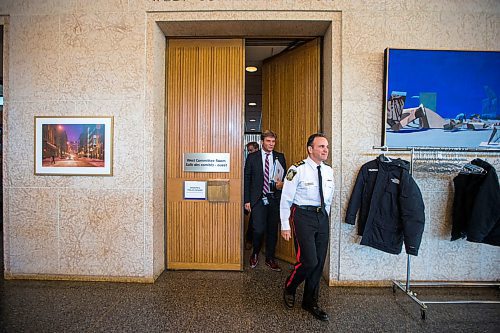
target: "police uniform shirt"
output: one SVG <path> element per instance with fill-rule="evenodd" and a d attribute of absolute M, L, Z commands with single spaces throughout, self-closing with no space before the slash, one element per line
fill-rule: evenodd
<path fill-rule="evenodd" d="M 284 183 L 280 204 L 281 231 L 285 231 L 290 230 L 289 220 L 290 214 L 290 209 L 292 204 L 299 205 L 315 206 L 317 207 L 321 206 L 317 165 L 309 156 L 308 158 L 291 166 L 287 172 Z M 333 169 L 328 165 L 322 162 L 321 165 L 321 170 L 323 189 L 323 193 L 326 211 L 330 213 L 330 208 L 333 197 L 334 189 Z"/>

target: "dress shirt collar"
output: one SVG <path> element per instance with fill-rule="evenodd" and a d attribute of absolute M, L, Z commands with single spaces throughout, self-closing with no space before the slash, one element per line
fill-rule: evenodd
<path fill-rule="evenodd" d="M 261 154 L 263 161 L 265 160 L 267 152 L 263 149 L 261 149 Z M 271 159 L 273 156 L 272 151 L 270 152 L 269 152 Z"/>
<path fill-rule="evenodd" d="M 315 162 L 308 156 L 306 160 L 305 160 L 307 164 L 311 166 L 312 168 L 317 169 L 318 164 Z M 323 164 L 323 162 L 322 162 L 318 165 L 322 166 Z"/>

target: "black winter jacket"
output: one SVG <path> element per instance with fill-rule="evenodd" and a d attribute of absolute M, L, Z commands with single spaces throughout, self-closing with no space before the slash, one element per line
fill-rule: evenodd
<path fill-rule="evenodd" d="M 376 159 L 365 164 L 360 169 L 348 206 L 346 214 L 346 223 L 354 225 L 357 213 L 359 209 L 358 228 L 358 235 L 363 236 L 360 244 L 369 246 L 391 254 L 400 254 L 402 246 L 404 240 L 406 253 L 417 256 L 424 228 L 425 218 L 424 205 L 421 193 L 417 185 L 409 173 L 409 162 L 401 159 L 394 159 L 389 162 L 385 162 L 385 157 L 381 155 Z"/>
<path fill-rule="evenodd" d="M 453 179 L 455 190 L 452 215 L 452 235 L 451 240 L 467 237 L 468 241 L 500 246 L 500 188 L 497 174 L 495 168 L 487 162 L 480 159 L 475 159 L 470 163 L 482 167 L 487 173 L 483 175 L 479 174 L 460 174 Z"/>

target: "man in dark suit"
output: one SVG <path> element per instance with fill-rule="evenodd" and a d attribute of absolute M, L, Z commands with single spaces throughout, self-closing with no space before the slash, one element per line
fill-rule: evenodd
<path fill-rule="evenodd" d="M 261 247 L 264 235 L 266 239 L 266 265 L 275 271 L 281 271 L 280 267 L 275 260 L 275 251 L 280 220 L 279 215 L 279 209 L 281 194 L 281 190 L 283 186 L 283 171 L 280 175 L 275 171 L 281 169 L 286 170 L 286 162 L 283 154 L 274 151 L 277 135 L 273 132 L 268 130 L 263 132 L 261 136 L 262 144 L 261 150 L 248 155 L 245 163 L 244 180 L 244 204 L 247 211 L 251 212 L 253 221 L 253 249 L 250 259 L 250 267 L 255 268 L 258 263 L 258 257 Z"/>
<path fill-rule="evenodd" d="M 253 229 L 252 216 L 249 211 L 245 210 L 245 215 L 249 215 L 247 229 L 245 235 L 246 244 L 245 247 L 246 250 L 250 250 L 252 247 L 253 233 Z M 259 144 L 253 141 L 246 144 L 247 155 L 257 151 L 259 150 Z"/>

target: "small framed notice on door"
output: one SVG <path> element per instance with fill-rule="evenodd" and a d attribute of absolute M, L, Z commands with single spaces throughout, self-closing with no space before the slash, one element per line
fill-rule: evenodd
<path fill-rule="evenodd" d="M 207 182 L 205 181 L 184 181 L 184 199 L 187 200 L 206 200 L 207 198 L 206 194 Z"/>

